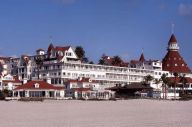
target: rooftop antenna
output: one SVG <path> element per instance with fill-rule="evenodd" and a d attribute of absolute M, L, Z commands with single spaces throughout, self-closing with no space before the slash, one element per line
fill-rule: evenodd
<path fill-rule="evenodd" d="M 175 24 L 173 22 L 171 25 L 171 30 L 172 34 L 174 34 L 174 30 Z"/>

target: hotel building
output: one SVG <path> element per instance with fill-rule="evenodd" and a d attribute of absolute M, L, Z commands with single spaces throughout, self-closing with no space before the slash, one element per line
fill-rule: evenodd
<path fill-rule="evenodd" d="M 73 80 L 84 77 L 99 82 L 101 86 L 105 88 L 113 86 L 117 84 L 129 84 L 143 81 L 145 76 L 150 75 L 156 79 L 160 79 L 163 74 L 165 74 L 169 77 L 173 77 L 173 73 L 177 72 L 180 75 L 185 74 L 185 76 L 191 79 L 191 72 L 189 68 L 181 56 L 178 51 L 179 49 L 176 39 L 174 35 L 172 35 L 168 43 L 167 53 L 163 61 L 159 60 L 146 60 L 143 53 L 138 60 L 132 60 L 127 64 L 123 66 L 113 66 L 109 64 L 104 65 L 83 63 L 77 56 L 73 48 L 69 46 L 65 47 L 59 46 L 55 46 L 52 44 L 50 44 L 47 50 L 42 49 L 38 49 L 35 55 L 31 56 L 23 55 L 19 58 L 9 58 L 9 62 L 6 63 L 7 67 L 6 71 L 13 75 L 17 75 L 19 80 L 23 81 L 24 84 L 29 80 L 34 80 L 40 78 L 47 82 L 56 86 L 62 86 L 70 80 Z M 159 86 L 153 81 L 149 84 L 155 89 L 162 89 L 161 82 Z M 110 61 L 111 57 L 105 57 L 106 60 Z M 191 89 L 191 82 L 189 82 L 189 89 Z M 40 62 L 40 65 L 37 65 L 37 61 Z"/>

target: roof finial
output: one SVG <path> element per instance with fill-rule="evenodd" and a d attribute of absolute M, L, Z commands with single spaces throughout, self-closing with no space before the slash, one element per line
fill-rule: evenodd
<path fill-rule="evenodd" d="M 171 30 L 172 34 L 174 34 L 174 30 L 175 24 L 173 22 L 171 25 Z"/>
<path fill-rule="evenodd" d="M 53 39 L 52 35 L 49 36 L 50 43 L 52 43 Z"/>

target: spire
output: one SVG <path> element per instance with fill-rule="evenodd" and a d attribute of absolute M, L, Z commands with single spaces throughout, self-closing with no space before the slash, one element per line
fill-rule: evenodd
<path fill-rule="evenodd" d="M 170 38 L 168 43 L 168 47 L 167 50 L 173 50 L 178 51 L 179 50 L 179 46 L 178 46 L 176 38 L 174 34 L 172 34 Z"/>
<path fill-rule="evenodd" d="M 54 42 L 53 41 L 53 36 L 51 34 L 49 37 L 50 43 Z"/>
<path fill-rule="evenodd" d="M 172 34 L 168 43 L 168 45 L 175 43 L 177 43 L 177 42 L 176 38 L 174 34 Z"/>
<path fill-rule="evenodd" d="M 172 22 L 171 29 L 172 34 L 174 34 L 174 30 L 175 24 L 173 23 Z"/>
<path fill-rule="evenodd" d="M 49 51 L 53 48 L 54 48 L 53 44 L 51 43 L 48 48 L 48 52 Z"/>
<path fill-rule="evenodd" d="M 140 57 L 139 61 L 144 62 L 145 60 L 144 54 L 142 53 Z"/>
<path fill-rule="evenodd" d="M 168 49 L 167 47 L 168 52 L 167 53 L 163 59 L 162 63 L 162 67 L 164 71 L 169 71 L 173 73 L 173 72 L 182 73 L 190 73 L 191 71 L 182 57 L 179 52 L 179 47 L 175 36 L 172 32 L 172 34 L 169 40 L 168 45 Z"/>

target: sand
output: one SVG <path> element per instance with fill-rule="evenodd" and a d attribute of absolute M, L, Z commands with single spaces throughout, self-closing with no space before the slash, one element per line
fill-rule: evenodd
<path fill-rule="evenodd" d="M 131 100 L 109 101 L 103 101 L 99 102 L 95 101 L 83 101 L 71 100 L 55 101 L 33 102 L 25 102 L 11 101 L 7 102 L 3 101 L 0 101 L 0 127 L 192 127 L 192 101 L 169 101 L 147 100 L 142 99 L 140 100 Z"/>

